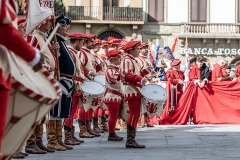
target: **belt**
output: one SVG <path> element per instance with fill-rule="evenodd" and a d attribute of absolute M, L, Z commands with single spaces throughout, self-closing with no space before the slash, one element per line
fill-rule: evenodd
<path fill-rule="evenodd" d="M 60 73 L 60 75 L 68 77 L 80 82 L 83 82 L 83 79 L 79 77 L 68 74 L 62 73 Z"/>
<path fill-rule="evenodd" d="M 107 89 L 107 93 L 111 93 L 119 96 L 122 96 L 122 93 L 114 90 Z"/>

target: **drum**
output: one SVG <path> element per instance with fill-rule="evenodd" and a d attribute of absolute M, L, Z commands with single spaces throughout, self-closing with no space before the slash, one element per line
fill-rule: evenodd
<path fill-rule="evenodd" d="M 48 72 L 43 69 L 38 72 L 34 72 L 30 66 L 21 58 L 11 53 L 8 55 L 4 56 L 9 64 L 12 77 L 12 86 L 9 99 L 8 106 L 6 124 L 4 136 L 2 143 L 2 152 L 6 159 L 11 156 L 24 144 L 30 133 L 34 127 L 52 108 L 57 102 L 61 96 L 61 90 L 58 84 L 54 78 Z"/>
<path fill-rule="evenodd" d="M 144 97 L 142 97 L 141 102 L 141 113 L 147 113 L 150 118 L 151 118 L 156 115 L 159 116 L 162 114 L 163 110 L 163 104 L 164 106 L 166 99 L 167 101 L 167 92 L 162 86 L 155 84 L 149 84 L 144 86 L 143 86 L 140 91 Z"/>
<path fill-rule="evenodd" d="M 94 81 L 98 82 L 105 86 L 105 80 L 106 82 L 105 78 L 105 74 L 103 73 L 99 73 L 101 74 L 97 74 L 94 78 Z"/>
<path fill-rule="evenodd" d="M 84 81 L 80 89 L 82 92 L 83 93 L 82 102 L 84 109 L 86 112 L 91 108 L 95 111 L 101 104 L 103 100 L 104 96 L 105 88 L 101 83 L 94 81 Z"/>
<path fill-rule="evenodd" d="M 128 120 L 129 114 L 129 110 L 128 103 L 124 101 L 123 104 L 120 109 L 120 116 L 126 123 Z"/>

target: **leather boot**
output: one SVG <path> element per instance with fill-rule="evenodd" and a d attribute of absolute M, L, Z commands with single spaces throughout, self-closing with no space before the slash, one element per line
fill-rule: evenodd
<path fill-rule="evenodd" d="M 46 129 L 47 139 L 48 141 L 47 148 L 53 149 L 59 151 L 66 151 L 67 149 L 59 144 L 57 140 L 56 131 L 56 120 L 49 120 L 46 124 Z"/>
<path fill-rule="evenodd" d="M 121 141 L 125 138 L 117 136 L 116 133 L 109 133 L 108 140 L 109 141 Z"/>
<path fill-rule="evenodd" d="M 20 152 L 18 153 L 25 156 L 25 157 L 29 155 L 28 153 Z"/>
<path fill-rule="evenodd" d="M 75 126 L 72 126 L 72 131 L 71 129 L 72 137 L 76 142 L 84 143 L 84 140 L 79 140 L 79 139 L 75 137 L 74 132 L 75 134 Z"/>
<path fill-rule="evenodd" d="M 104 131 L 107 132 L 108 132 L 108 129 L 106 121 L 104 117 L 102 117 L 98 119 L 99 124 L 99 128 Z"/>
<path fill-rule="evenodd" d="M 14 154 L 12 158 L 15 159 L 15 158 L 18 159 L 24 159 L 26 157 L 23 155 L 19 153 L 21 152 L 18 152 Z"/>
<path fill-rule="evenodd" d="M 155 127 L 147 122 L 147 117 L 148 117 L 147 113 L 144 113 L 144 122 L 146 125 L 146 127 Z"/>
<path fill-rule="evenodd" d="M 136 133 L 136 129 L 129 125 L 127 125 L 127 137 L 126 148 L 145 148 L 145 145 L 138 144 L 135 140 Z"/>
<path fill-rule="evenodd" d="M 55 150 L 54 149 L 50 149 L 44 146 L 43 143 L 43 139 L 42 141 L 43 137 L 43 124 L 40 124 L 36 126 L 35 131 L 36 141 L 36 145 L 42 150 L 49 152 L 55 152 Z"/>
<path fill-rule="evenodd" d="M 62 132 L 62 120 L 56 120 L 56 130 L 57 140 L 59 144 L 59 145 L 63 146 L 63 147 L 68 149 L 69 150 L 73 149 L 73 147 L 69 146 L 64 144 L 62 140 L 63 139 Z"/>
<path fill-rule="evenodd" d="M 79 136 L 79 137 L 84 138 L 91 138 L 95 137 L 95 136 L 88 133 L 87 130 L 86 126 L 82 124 L 79 124 L 80 131 Z"/>
<path fill-rule="evenodd" d="M 91 129 L 91 122 L 88 122 L 86 125 L 87 131 L 88 133 L 96 137 L 100 137 L 101 135 L 99 133 L 95 132 Z"/>
<path fill-rule="evenodd" d="M 34 129 L 31 134 L 26 143 L 25 150 L 26 153 L 33 154 L 46 154 L 47 152 L 43 150 L 40 149 L 36 144 L 36 139 L 34 131 Z"/>
<path fill-rule="evenodd" d="M 80 145 L 81 143 L 80 142 L 76 142 L 72 137 L 72 135 L 71 131 L 67 130 L 65 130 L 64 133 L 65 133 L 65 137 L 64 144 L 69 145 Z"/>
<path fill-rule="evenodd" d="M 96 133 L 104 133 L 104 131 L 99 128 L 98 123 L 98 118 L 93 118 L 93 131 Z"/>

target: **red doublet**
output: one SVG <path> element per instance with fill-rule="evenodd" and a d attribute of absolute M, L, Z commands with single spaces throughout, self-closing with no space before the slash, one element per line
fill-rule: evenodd
<path fill-rule="evenodd" d="M 136 128 L 137 124 L 140 114 L 141 96 L 129 85 L 131 84 L 135 85 L 139 90 L 142 87 L 141 82 L 143 78 L 146 74 L 146 71 L 145 73 L 143 69 L 141 72 L 140 66 L 138 63 L 138 61 L 132 56 L 128 54 L 124 57 L 124 58 L 121 64 L 121 73 L 123 85 L 123 89 L 124 97 L 125 101 L 128 101 L 129 111 L 129 115 L 128 124 L 133 127 Z"/>
<path fill-rule="evenodd" d="M 115 133 L 116 122 L 118 117 L 120 106 L 120 105 L 122 101 L 121 85 L 120 76 L 120 72 L 118 67 L 114 65 L 110 64 L 109 65 L 106 71 L 106 86 L 107 90 L 104 97 L 104 102 L 106 105 L 108 109 L 109 113 L 108 128 L 109 126 L 109 133 Z"/>
<path fill-rule="evenodd" d="M 222 71 L 220 65 L 216 63 L 216 64 L 213 65 L 212 75 L 211 80 L 214 81 L 218 81 L 217 78 L 223 77 Z"/>
<path fill-rule="evenodd" d="M 183 72 L 182 71 L 178 71 L 171 68 L 166 72 L 165 76 L 166 78 L 166 79 L 172 83 L 174 85 L 178 84 L 178 85 L 177 86 L 177 100 L 178 102 L 183 92 L 183 84 L 179 84 L 178 83 L 180 79 L 181 80 L 184 81 L 185 77 Z M 174 96 L 174 100 L 175 102 L 175 98 Z"/>

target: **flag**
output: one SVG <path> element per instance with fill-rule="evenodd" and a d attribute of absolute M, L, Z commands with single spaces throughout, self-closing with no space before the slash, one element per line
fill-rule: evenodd
<path fill-rule="evenodd" d="M 152 49 L 148 48 L 148 54 L 151 62 L 154 63 L 155 61 L 155 60 L 151 52 L 151 50 Z"/>
<path fill-rule="evenodd" d="M 189 62 L 190 64 L 189 60 L 188 47 L 189 49 L 188 44 L 187 38 L 186 36 L 185 46 L 185 50 L 184 48 L 185 52 L 185 69 L 186 67 L 185 74 L 185 80 L 187 80 L 188 82 L 189 76 L 188 78 L 189 66 Z"/>
<path fill-rule="evenodd" d="M 43 0 L 45 1 L 37 0 L 26 0 L 26 14 L 27 24 L 25 37 L 37 28 L 42 24 L 49 18 L 55 17 L 54 16 L 54 0 Z"/>
<path fill-rule="evenodd" d="M 177 37 L 176 37 L 173 44 L 171 48 L 171 52 L 174 53 L 178 39 Z"/>
<path fill-rule="evenodd" d="M 155 53 L 155 63 L 157 63 L 158 62 L 159 56 L 158 52 L 160 48 L 160 46 L 159 44 L 156 48 Z"/>
<path fill-rule="evenodd" d="M 164 48 L 164 52 L 163 56 L 168 59 L 170 60 L 174 60 L 175 58 L 172 53 L 170 48 L 168 47 L 170 46 L 165 46 Z"/>

